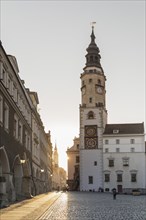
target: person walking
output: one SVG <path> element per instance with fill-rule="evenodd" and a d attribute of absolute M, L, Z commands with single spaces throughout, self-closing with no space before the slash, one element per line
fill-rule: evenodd
<path fill-rule="evenodd" d="M 115 188 L 114 187 L 112 191 L 113 193 L 113 198 L 115 201 L 117 193 Z"/>

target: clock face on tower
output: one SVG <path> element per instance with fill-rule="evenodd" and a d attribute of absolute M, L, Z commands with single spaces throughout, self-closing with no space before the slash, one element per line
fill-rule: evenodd
<path fill-rule="evenodd" d="M 86 136 L 92 137 L 96 136 L 96 129 L 93 125 L 92 127 L 86 127 Z"/>
<path fill-rule="evenodd" d="M 97 88 L 97 92 L 100 94 L 104 93 L 103 92 L 103 88 L 99 86 Z"/>
<path fill-rule="evenodd" d="M 90 126 L 85 126 L 85 148 L 88 149 L 96 149 L 98 145 L 97 142 L 98 144 L 97 139 L 98 141 L 97 134 L 97 125 L 88 125 Z"/>
<path fill-rule="evenodd" d="M 85 138 L 85 148 L 88 149 L 93 149 L 97 148 L 97 138 Z"/>

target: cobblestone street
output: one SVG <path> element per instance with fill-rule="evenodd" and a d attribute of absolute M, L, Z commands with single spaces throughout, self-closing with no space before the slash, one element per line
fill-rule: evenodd
<path fill-rule="evenodd" d="M 146 196 L 119 195 L 117 195 L 117 199 L 113 201 L 112 194 L 99 193 L 77 192 L 70 192 L 66 193 L 63 193 L 61 197 L 38 219 L 61 220 L 146 220 Z"/>
<path fill-rule="evenodd" d="M 19 203 L 14 204 L 9 207 L 0 210 L 0 220 L 146 220 L 146 196 L 142 195 L 141 196 L 125 195 L 117 195 L 116 200 L 113 200 L 112 194 L 108 193 L 82 192 L 63 192 L 65 193 L 50 192 L 50 193 L 37 196 L 30 200 L 25 200 Z"/>

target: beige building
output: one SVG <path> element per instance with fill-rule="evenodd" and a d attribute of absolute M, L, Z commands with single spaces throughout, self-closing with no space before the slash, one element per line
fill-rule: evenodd
<path fill-rule="evenodd" d="M 18 65 L 15 57 L 11 55 L 7 55 L 0 41 L 0 207 L 3 207 L 12 202 L 24 199 L 51 190 L 52 159 L 52 147 L 50 133 L 46 134 L 44 128 L 38 109 L 39 100 L 36 92 L 30 92 L 25 86 L 24 80 L 20 78 Z"/>
<path fill-rule="evenodd" d="M 67 149 L 66 154 L 67 152 L 68 166 L 68 178 L 67 182 L 69 190 L 78 190 L 79 188 L 79 138 L 75 137 L 73 141 L 73 146 Z"/>

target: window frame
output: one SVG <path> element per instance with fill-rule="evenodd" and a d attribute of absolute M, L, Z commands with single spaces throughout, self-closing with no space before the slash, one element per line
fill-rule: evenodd
<path fill-rule="evenodd" d="M 88 184 L 93 184 L 93 176 L 88 176 Z"/>

